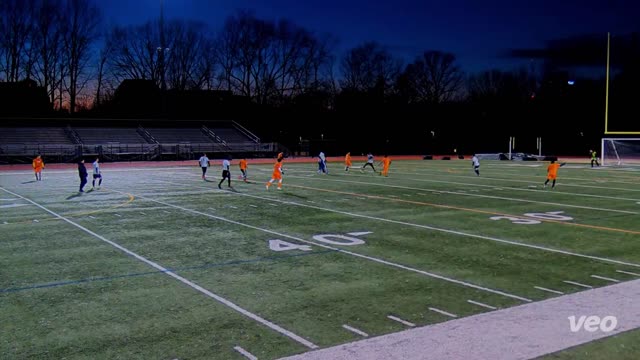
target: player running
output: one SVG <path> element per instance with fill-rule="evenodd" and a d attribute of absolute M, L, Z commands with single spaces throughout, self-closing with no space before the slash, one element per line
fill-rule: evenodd
<path fill-rule="evenodd" d="M 383 169 L 381 173 L 381 175 L 385 176 L 386 178 L 388 175 L 389 167 L 391 163 L 391 159 L 386 155 L 385 154 L 382 160 Z"/>
<path fill-rule="evenodd" d="M 247 165 L 247 160 L 243 158 L 243 159 L 240 160 L 239 165 L 240 170 L 242 174 L 240 178 L 243 179 L 244 182 L 247 182 L 247 169 L 248 163 Z"/>
<path fill-rule="evenodd" d="M 275 164 L 274 165 L 272 176 L 270 180 L 266 185 L 266 189 L 269 190 L 269 188 L 272 184 L 273 182 L 277 180 L 278 181 L 278 185 L 277 189 L 282 191 L 282 177 L 283 173 L 284 173 L 282 168 L 283 162 L 283 157 L 279 156 Z"/>
<path fill-rule="evenodd" d="M 37 156 L 34 160 L 33 158 L 32 164 L 34 171 L 36 179 L 36 181 L 42 181 L 42 170 L 44 169 L 45 165 L 41 157 L 41 155 L 37 155 Z"/>
<path fill-rule="evenodd" d="M 210 165 L 210 161 L 205 152 L 200 158 L 198 161 L 200 166 L 202 170 L 202 179 L 205 180 L 206 180 L 206 174 L 207 170 Z"/>
<path fill-rule="evenodd" d="M 349 151 L 345 156 L 345 171 L 347 171 L 347 173 L 352 165 L 351 156 Z"/>
<path fill-rule="evenodd" d="M 222 174 L 222 178 L 218 185 L 218 188 L 221 189 L 221 184 L 226 180 L 224 179 L 228 180 L 228 187 L 231 188 L 231 183 L 230 164 L 231 166 L 229 159 L 231 158 L 229 157 L 225 159 L 224 159 L 222 163 L 222 167 L 223 169 Z"/>
<path fill-rule="evenodd" d="M 324 153 L 324 152 L 321 151 L 318 156 L 318 174 L 323 173 L 328 174 L 328 169 L 326 165 L 326 157 Z"/>
<path fill-rule="evenodd" d="M 548 164 L 547 171 L 547 179 L 544 184 L 545 189 L 547 185 L 550 180 L 552 180 L 552 189 L 555 187 L 557 176 L 558 169 L 563 166 L 567 164 L 566 163 L 558 164 L 553 159 L 549 165 Z"/>
<path fill-rule="evenodd" d="M 479 167 L 480 169 L 480 163 L 478 157 L 474 154 L 472 158 L 472 165 L 474 170 L 478 177 L 479 175 L 480 177 Z"/>
<path fill-rule="evenodd" d="M 99 165 L 99 158 L 96 158 L 92 165 L 93 167 L 93 176 L 92 187 L 94 190 L 96 186 L 96 179 L 99 179 L 98 185 L 98 189 L 101 185 L 102 181 L 102 176 L 101 171 Z"/>
<path fill-rule="evenodd" d="M 367 156 L 367 161 L 362 167 L 361 169 L 360 169 L 362 173 L 367 165 L 371 167 L 375 173 L 376 171 L 374 165 L 374 156 L 370 153 L 368 153 Z"/>
<path fill-rule="evenodd" d="M 80 182 L 79 192 L 84 192 L 83 188 L 87 183 L 87 178 L 88 174 L 85 165 L 85 161 L 86 160 L 82 159 L 78 163 L 78 170 L 79 176 L 81 183 Z"/>

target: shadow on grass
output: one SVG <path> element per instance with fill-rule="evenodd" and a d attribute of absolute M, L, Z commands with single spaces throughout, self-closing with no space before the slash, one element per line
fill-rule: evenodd
<path fill-rule="evenodd" d="M 32 180 L 32 181 L 23 182 L 20 184 L 26 184 L 38 182 L 36 180 Z"/>

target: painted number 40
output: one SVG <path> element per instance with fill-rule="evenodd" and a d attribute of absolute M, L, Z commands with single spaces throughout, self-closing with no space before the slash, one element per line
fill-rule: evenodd
<path fill-rule="evenodd" d="M 328 234 L 314 235 L 313 239 L 319 242 L 331 245 L 350 246 L 365 244 L 365 241 L 356 237 L 369 234 L 372 232 L 354 232 L 346 235 L 336 234 Z M 310 245 L 300 245 L 277 239 L 269 240 L 269 248 L 274 251 L 278 252 L 294 250 L 308 251 L 312 250 Z"/>

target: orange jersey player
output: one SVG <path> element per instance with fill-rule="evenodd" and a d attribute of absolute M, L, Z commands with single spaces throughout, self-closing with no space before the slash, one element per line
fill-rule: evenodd
<path fill-rule="evenodd" d="M 351 156 L 349 151 L 345 156 L 345 171 L 349 171 L 349 170 L 352 165 Z"/>
<path fill-rule="evenodd" d="M 384 177 L 388 176 L 389 167 L 391 163 L 391 159 L 386 155 L 385 155 L 382 160 L 383 168 L 381 175 L 386 176 Z"/>
<path fill-rule="evenodd" d="M 549 165 L 548 164 L 547 171 L 547 178 L 544 184 L 545 189 L 550 180 L 552 180 L 552 188 L 554 188 L 556 183 L 558 169 L 566 164 L 567 163 L 558 164 L 553 159 Z"/>
<path fill-rule="evenodd" d="M 241 177 L 245 183 L 246 181 L 247 183 L 247 160 L 243 158 L 243 159 L 240 160 L 239 165 L 240 170 L 242 174 Z"/>
<path fill-rule="evenodd" d="M 272 176 L 271 180 L 266 184 L 266 189 L 269 190 L 269 188 L 273 182 L 277 180 L 278 182 L 278 190 L 282 190 L 282 177 L 283 171 L 282 167 L 283 163 L 283 158 L 279 156 L 278 157 L 278 158 L 275 164 L 274 164 Z"/>
<path fill-rule="evenodd" d="M 39 155 L 32 161 L 32 165 L 34 170 L 36 181 L 42 181 L 42 170 L 44 169 L 45 165 L 41 157 L 41 155 Z"/>

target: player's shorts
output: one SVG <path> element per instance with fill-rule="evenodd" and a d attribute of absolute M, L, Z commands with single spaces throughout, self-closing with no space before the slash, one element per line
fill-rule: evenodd
<path fill-rule="evenodd" d="M 474 169 L 477 169 L 475 170 L 479 169 L 480 165 L 474 165 Z"/>
<path fill-rule="evenodd" d="M 556 180 L 557 178 L 557 174 L 548 174 L 547 177 L 548 180 Z"/>
<path fill-rule="evenodd" d="M 207 167 L 202 167 L 201 166 L 203 175 L 206 173 L 207 169 Z"/>
<path fill-rule="evenodd" d="M 230 171 L 228 170 L 223 170 L 222 173 L 222 177 L 225 178 L 230 177 Z"/>
<path fill-rule="evenodd" d="M 280 172 L 273 172 L 272 177 L 272 179 L 279 180 L 283 179 L 282 178 L 282 176 Z"/>
<path fill-rule="evenodd" d="M 93 179 L 102 178 L 101 174 L 93 174 Z"/>

